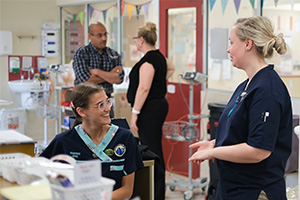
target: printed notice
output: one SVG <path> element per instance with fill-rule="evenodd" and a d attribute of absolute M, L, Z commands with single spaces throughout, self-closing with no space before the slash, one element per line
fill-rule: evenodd
<path fill-rule="evenodd" d="M 76 164 L 75 167 L 75 185 L 79 185 L 92 183 L 99 182 L 101 177 L 101 161 L 97 159 L 97 160 L 81 162 Z"/>

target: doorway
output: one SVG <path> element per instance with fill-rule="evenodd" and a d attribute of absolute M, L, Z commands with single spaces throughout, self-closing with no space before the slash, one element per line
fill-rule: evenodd
<path fill-rule="evenodd" d="M 176 121 L 180 119 L 188 121 L 187 116 L 189 112 L 189 105 L 185 102 L 189 102 L 189 84 L 185 82 L 179 77 L 182 72 L 198 72 L 202 73 L 202 67 L 203 43 L 202 39 L 203 31 L 203 17 L 202 12 L 203 0 L 160 0 L 160 38 L 160 50 L 175 66 L 175 72 L 172 77 L 168 80 L 168 89 L 167 98 L 169 105 L 169 112 L 165 122 Z M 188 176 L 189 141 L 182 141 L 178 142 L 173 140 L 167 139 L 163 136 L 163 148 L 165 161 L 167 170 L 176 173 Z M 193 112 L 200 114 L 201 101 L 200 101 L 201 85 L 194 85 L 193 100 Z M 198 178 L 200 174 L 199 165 L 193 164 L 193 175 L 192 173 L 193 178 Z M 200 123 L 197 123 L 197 127 L 200 131 Z"/>

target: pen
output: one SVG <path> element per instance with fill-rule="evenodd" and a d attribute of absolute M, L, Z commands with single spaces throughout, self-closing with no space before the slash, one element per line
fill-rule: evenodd
<path fill-rule="evenodd" d="M 266 123 L 267 117 L 269 117 L 269 112 L 265 112 L 264 115 L 264 123 L 265 121 Z"/>

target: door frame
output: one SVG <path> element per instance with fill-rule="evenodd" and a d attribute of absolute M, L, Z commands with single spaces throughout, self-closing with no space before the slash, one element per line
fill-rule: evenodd
<path fill-rule="evenodd" d="M 160 50 L 164 56 L 168 57 L 168 9 L 173 8 L 175 8 L 196 7 L 197 16 L 196 23 L 196 57 L 196 71 L 202 73 L 203 67 L 202 69 L 203 51 L 203 0 L 160 0 L 159 9 L 160 22 L 159 29 Z"/>
<path fill-rule="evenodd" d="M 203 12 L 204 4 L 203 0 L 160 0 L 159 11 L 160 20 L 159 29 L 159 38 L 160 50 L 164 56 L 168 57 L 168 9 L 174 8 L 178 8 L 195 7 L 197 15 L 196 16 L 196 62 L 195 71 L 202 73 L 203 69 L 203 48 L 203 29 L 205 28 L 203 25 Z M 172 159 L 172 172 L 177 173 L 184 175 L 188 175 L 189 141 L 177 142 L 171 142 L 163 136 L 162 142 L 163 148 L 164 157 L 166 165 L 166 169 L 168 170 L 168 162 Z M 183 102 L 182 94 L 183 93 L 186 98 L 189 94 L 189 84 L 181 83 L 179 86 L 179 83 L 168 82 L 168 85 L 171 84 L 175 86 L 175 90 L 178 91 L 182 89 L 182 93 L 176 92 L 175 94 L 167 94 L 167 98 L 169 105 L 169 112 L 167 116 L 166 121 L 175 121 L 181 117 L 185 114 L 188 114 L 188 109 L 183 108 L 184 103 Z M 194 113 L 200 113 L 201 95 L 201 84 L 197 85 L 194 85 Z M 192 163 L 192 177 L 197 179 L 200 175 L 199 165 Z M 200 125 L 198 128 L 200 129 Z"/>

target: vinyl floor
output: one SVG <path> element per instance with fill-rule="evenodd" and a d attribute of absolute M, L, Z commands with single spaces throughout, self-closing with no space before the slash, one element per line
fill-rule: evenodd
<path fill-rule="evenodd" d="M 174 191 L 171 191 L 169 186 L 167 186 L 166 191 L 166 196 L 165 200 L 185 200 L 185 192 L 188 190 L 186 189 L 178 187 L 177 188 L 176 186 Z M 170 173 L 169 171 L 166 171 L 166 183 L 174 183 L 174 179 L 175 181 L 177 180 L 184 181 L 184 183 L 188 183 L 189 180 L 188 177 L 179 175 L 177 174 Z M 193 191 L 192 200 L 205 200 L 205 197 L 207 193 L 207 188 L 206 186 L 203 192 L 202 188 L 197 188 L 193 189 Z M 207 163 L 206 161 L 202 163 L 200 169 L 200 174 L 201 178 L 207 178 L 207 182 L 209 183 L 209 168 Z"/>

